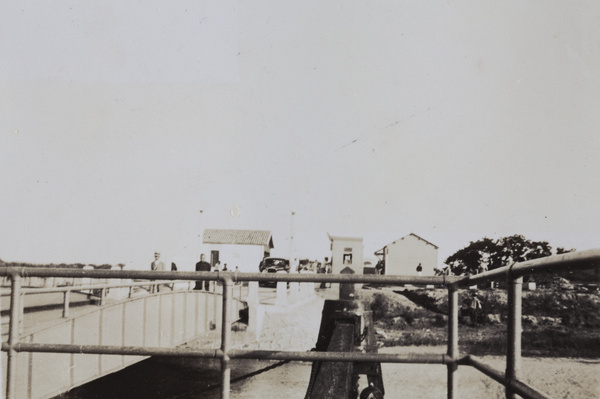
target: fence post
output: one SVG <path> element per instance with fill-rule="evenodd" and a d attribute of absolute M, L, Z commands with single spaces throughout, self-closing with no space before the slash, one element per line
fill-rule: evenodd
<path fill-rule="evenodd" d="M 16 398 L 17 361 L 18 352 L 14 349 L 19 340 L 19 329 L 21 314 L 21 304 L 19 303 L 21 299 L 21 276 L 16 273 L 11 274 L 11 296 L 9 334 L 8 341 L 9 347 L 7 361 L 6 399 L 12 399 Z"/>
<path fill-rule="evenodd" d="M 22 290 L 23 284 L 23 280 L 22 276 L 20 280 L 19 291 L 20 292 L 18 301 L 19 307 L 19 316 L 17 320 L 19 321 L 19 334 L 23 334 L 24 330 L 24 325 L 25 303 L 25 294 Z"/>
<path fill-rule="evenodd" d="M 63 295 L 63 312 L 62 317 L 65 318 L 69 317 L 69 298 L 70 290 L 66 290 Z"/>
<path fill-rule="evenodd" d="M 276 294 L 275 305 L 278 306 L 286 306 L 287 304 L 287 283 L 284 281 L 278 281 L 276 287 Z"/>
<path fill-rule="evenodd" d="M 458 303 L 459 302 L 458 289 L 451 285 L 448 289 L 448 350 L 447 354 L 455 361 L 447 365 L 447 399 L 454 399 L 454 391 L 456 384 L 456 376 L 455 372 L 457 369 L 456 359 L 458 358 L 458 311 L 459 308 Z"/>
<path fill-rule="evenodd" d="M 521 356 L 522 308 L 522 289 L 523 277 L 513 278 L 509 272 L 508 277 L 508 309 L 507 332 L 507 348 L 506 371 L 505 377 L 507 383 L 521 377 Z M 505 385 L 506 399 L 516 399 L 517 395 L 510 389 L 508 385 Z"/>
<path fill-rule="evenodd" d="M 223 287 L 222 325 L 221 338 L 221 349 L 223 353 L 223 356 L 221 360 L 221 399 L 229 399 L 231 370 L 230 367 L 230 359 L 228 353 L 230 345 L 231 329 L 230 317 L 231 309 L 231 302 L 233 290 L 231 277 L 224 278 Z"/>

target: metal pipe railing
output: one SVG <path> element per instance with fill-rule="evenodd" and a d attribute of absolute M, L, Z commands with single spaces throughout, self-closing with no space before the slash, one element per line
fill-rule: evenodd
<path fill-rule="evenodd" d="M 512 278 L 509 274 L 508 279 L 508 306 L 507 333 L 506 371 L 506 376 L 507 382 L 517 380 L 521 377 L 521 336 L 522 326 L 521 322 L 522 314 L 522 291 L 523 277 Z M 506 385 L 506 399 L 516 399 L 516 395 L 509 385 Z"/>
<path fill-rule="evenodd" d="M 513 380 L 506 378 L 505 374 L 484 363 L 478 358 L 472 355 L 468 355 L 460 360 L 460 365 L 468 365 L 473 367 L 487 376 L 500 383 L 511 388 L 512 392 L 521 396 L 526 399 L 552 399 L 551 397 L 541 392 L 519 380 Z"/>
<path fill-rule="evenodd" d="M 454 359 L 445 354 L 412 353 L 400 354 L 369 353 L 357 352 L 281 351 L 259 350 L 227 349 L 228 360 L 235 359 L 289 360 L 306 361 L 364 362 L 375 362 L 413 364 L 438 364 L 445 365 L 455 363 L 459 363 L 462 359 Z M 222 349 L 182 348 L 147 347 L 130 346 L 96 345 L 52 344 L 30 343 L 22 342 L 14 345 L 13 349 L 17 352 L 67 353 L 113 355 L 150 356 L 173 356 L 224 359 L 226 353 Z M 10 345 L 3 342 L 1 350 L 8 350 Z"/>
<path fill-rule="evenodd" d="M 460 288 L 475 285 L 482 282 L 505 278 L 508 273 L 515 277 L 526 275 L 564 270 L 581 270 L 600 266 L 600 249 L 594 249 L 563 254 L 517 263 L 472 276 L 400 276 L 378 275 L 274 273 L 210 272 L 189 272 L 177 271 L 107 270 L 55 269 L 30 267 L 16 268 L 12 267 L 0 268 L 0 276 L 5 276 L 15 272 L 24 277 L 73 277 L 162 280 L 217 280 L 222 281 L 229 276 L 233 281 L 314 282 L 346 283 L 401 284 L 428 285 L 454 285 Z"/>
<path fill-rule="evenodd" d="M 472 366 L 505 386 L 507 399 L 517 395 L 535 399 L 548 397 L 519 380 L 521 371 L 521 304 L 522 276 L 566 269 L 577 270 L 600 266 L 600 249 L 596 249 L 533 260 L 515 264 L 477 275 L 468 277 L 446 276 L 423 277 L 419 276 L 341 275 L 313 274 L 278 274 L 219 272 L 167 272 L 145 271 L 75 270 L 24 268 L 0 268 L 0 276 L 12 276 L 10 333 L 8 343 L 3 343 L 1 348 L 9 353 L 7 381 L 7 398 L 14 399 L 14 379 L 16 368 L 16 355 L 18 351 L 112 354 L 187 356 L 221 358 L 222 398 L 228 399 L 230 384 L 230 359 L 253 359 L 321 361 L 373 361 L 399 363 L 435 363 L 448 365 L 448 398 L 454 398 L 455 371 L 458 364 Z M 299 352 L 236 350 L 230 348 L 230 322 L 232 287 L 234 281 L 318 282 L 343 283 L 409 284 L 420 285 L 440 284 L 448 287 L 449 302 L 448 349 L 447 354 L 386 354 L 339 352 Z M 63 345 L 24 343 L 18 342 L 19 303 L 20 289 L 20 276 L 56 277 L 123 278 L 138 278 L 152 280 L 174 279 L 187 281 L 202 280 L 223 281 L 222 333 L 220 350 L 210 350 L 81 345 Z M 495 370 L 471 356 L 458 359 L 458 288 L 470 286 L 501 277 L 509 281 L 509 307 L 507 365 L 505 374 Z"/>
<path fill-rule="evenodd" d="M 223 303 L 222 310 L 222 322 L 221 345 L 222 356 L 221 359 L 221 399 L 229 399 L 230 384 L 231 378 L 230 357 L 229 352 L 230 348 L 231 328 L 231 323 L 230 316 L 231 312 L 232 282 L 231 278 L 226 278 L 223 284 L 223 295 L 222 299 Z"/>
<path fill-rule="evenodd" d="M 26 295 L 48 293 L 56 293 L 70 291 L 83 291 L 108 288 L 107 289 L 119 288 L 142 287 L 176 283 L 187 282 L 187 280 L 160 280 L 158 281 L 139 281 L 127 283 L 122 283 L 118 284 L 112 283 L 92 284 L 55 287 L 25 288 L 21 288 L 21 293 Z M 10 295 L 10 291 L 4 289 L 0 291 L 0 295 Z"/>
<path fill-rule="evenodd" d="M 10 316 L 9 333 L 7 353 L 8 354 L 7 363 L 7 377 L 6 388 L 7 398 L 14 398 L 16 390 L 17 364 L 17 352 L 16 348 L 19 342 L 19 324 L 21 307 L 20 304 L 20 295 L 21 276 L 18 274 L 10 274 L 12 291 L 10 309 Z"/>
<path fill-rule="evenodd" d="M 95 295 L 90 292 L 93 290 L 100 290 L 99 301 L 100 306 L 104 305 L 105 303 L 108 290 L 116 288 L 129 288 L 128 295 L 130 299 L 133 295 L 133 287 L 139 287 L 154 286 L 187 282 L 186 280 L 180 280 L 174 281 L 172 280 L 160 281 L 134 282 L 123 284 L 117 284 L 111 283 L 70 286 L 43 288 L 25 288 L 21 287 L 20 291 L 21 297 L 28 295 L 51 293 L 63 293 L 63 309 L 62 318 L 68 318 L 70 313 L 70 292 L 81 292 L 90 291 L 89 295 Z M 25 306 L 25 301 L 21 299 L 21 316 L 24 312 Z M 3 290 L 1 295 L 7 295 L 11 294 L 12 290 L 10 292 Z"/>
<path fill-rule="evenodd" d="M 76 277 L 122 279 L 170 280 L 193 281 L 199 280 L 216 281 L 223 281 L 228 277 L 234 282 L 255 281 L 288 282 L 303 282 L 356 283 L 434 285 L 447 285 L 455 283 L 466 278 L 458 276 L 406 276 L 370 275 L 330 274 L 272 273 L 213 272 L 154 271 L 131 270 L 127 271 L 111 270 L 52 269 L 27 267 L 28 268 L 0 268 L 0 276 L 17 273 L 23 276 L 48 277 L 67 277 L 72 276 Z M 139 285 L 144 285 L 142 281 Z M 146 281 L 145 285 L 150 285 Z"/>
<path fill-rule="evenodd" d="M 450 358 L 455 359 L 458 357 L 458 315 L 459 304 L 458 290 L 454 287 L 448 287 L 448 349 L 447 354 Z M 457 362 L 447 364 L 447 399 L 454 399 L 454 391 L 456 384 L 456 378 Z"/>
<path fill-rule="evenodd" d="M 529 275 L 562 271 L 568 270 L 573 271 L 582 270 L 591 268 L 600 267 L 600 249 L 592 249 L 578 252 L 574 252 L 557 255 L 516 263 L 486 272 L 461 278 L 453 283 L 458 287 L 467 287 L 494 280 L 505 280 L 509 274 L 513 278 Z"/>

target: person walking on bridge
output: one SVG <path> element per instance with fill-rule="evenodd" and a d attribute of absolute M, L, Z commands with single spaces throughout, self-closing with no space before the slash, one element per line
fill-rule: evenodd
<path fill-rule="evenodd" d="M 160 259 L 161 255 L 159 252 L 155 252 L 154 255 L 155 260 L 151 263 L 151 270 L 154 271 L 165 271 L 165 267 L 164 262 Z M 156 291 L 160 292 L 160 285 L 153 285 L 151 291 L 153 293 L 158 292 Z"/>
<path fill-rule="evenodd" d="M 199 272 L 202 272 L 211 271 L 211 265 L 207 262 L 205 260 L 205 254 L 201 254 L 200 261 L 196 263 L 195 270 Z M 202 290 L 203 284 L 204 286 L 204 290 L 209 291 L 209 285 L 210 281 L 198 280 L 197 282 L 196 280 L 195 290 Z"/>

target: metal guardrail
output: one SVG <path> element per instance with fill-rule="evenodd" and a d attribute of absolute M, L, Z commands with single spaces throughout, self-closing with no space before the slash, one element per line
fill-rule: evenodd
<path fill-rule="evenodd" d="M 477 275 L 467 277 L 445 276 L 423 277 L 415 276 L 345 275 L 308 274 L 274 274 L 223 272 L 179 272 L 84 270 L 17 268 L 0 269 L 0 276 L 11 276 L 11 316 L 8 342 L 2 344 L 2 350 L 8 352 L 6 398 L 14 399 L 17 352 L 44 352 L 168 356 L 204 357 L 221 359 L 221 398 L 229 399 L 231 370 L 230 359 L 254 359 L 352 362 L 373 361 L 388 363 L 430 363 L 447 365 L 447 398 L 455 398 L 456 377 L 455 373 L 459 365 L 471 366 L 505 386 L 507 399 L 515 399 L 516 395 L 534 399 L 549 397 L 520 380 L 521 374 L 521 300 L 523 276 L 533 274 L 565 270 L 571 271 L 600 267 L 600 249 L 564 254 L 515 264 Z M 231 348 L 231 304 L 233 283 L 240 281 L 324 282 L 337 283 L 364 283 L 385 284 L 443 285 L 447 287 L 449 299 L 448 336 L 447 354 L 383 354 L 344 352 L 309 352 L 244 350 Z M 19 342 L 18 325 L 19 318 L 20 280 L 22 276 L 53 277 L 128 278 L 156 280 L 174 279 L 187 281 L 200 280 L 222 281 L 223 285 L 223 298 L 221 334 L 221 348 L 217 350 L 144 347 L 131 347 L 96 345 L 70 345 L 23 343 Z M 505 277 L 508 283 L 507 360 L 505 373 L 496 370 L 470 355 L 460 357 L 458 349 L 458 289 Z"/>
<path fill-rule="evenodd" d="M 158 281 L 134 282 L 123 284 L 109 284 L 111 283 L 73 285 L 57 287 L 37 288 L 21 288 L 20 295 L 51 293 L 63 293 L 63 308 L 62 317 L 65 318 L 69 317 L 70 309 L 70 296 L 71 292 L 77 292 L 87 294 L 98 299 L 98 305 L 101 306 L 105 304 L 108 290 L 118 288 L 129 288 L 128 298 L 133 297 L 133 289 L 136 287 L 148 287 L 148 291 L 155 290 L 157 286 L 168 284 L 175 284 L 179 282 L 188 282 L 186 281 L 167 281 Z M 22 317 L 25 308 L 23 299 L 20 302 L 21 307 L 20 311 L 20 321 L 22 321 Z M 2 289 L 0 295 L 5 296 L 10 295 L 12 290 Z"/>
<path fill-rule="evenodd" d="M 164 284 L 171 284 L 181 282 L 189 283 L 185 280 L 179 281 L 166 280 L 164 281 L 142 281 L 118 284 L 103 283 L 101 284 L 90 284 L 72 285 L 53 287 L 21 288 L 21 294 L 28 294 L 51 293 L 73 291 L 85 291 L 99 289 L 104 289 L 138 287 L 149 287 Z M 0 289 L 0 295 L 10 295 L 11 289 Z"/>
<path fill-rule="evenodd" d="M 193 290 L 193 281 L 183 280 L 155 280 L 153 281 L 137 281 L 120 284 L 109 283 L 95 284 L 86 284 L 55 287 L 31 288 L 21 288 L 20 292 L 21 296 L 28 295 L 50 293 L 63 293 L 63 305 L 62 318 L 68 318 L 70 313 L 70 296 L 71 292 L 75 292 L 90 295 L 88 296 L 99 298 L 97 303 L 100 307 L 106 304 L 107 295 L 110 289 L 128 288 L 127 298 L 132 298 L 134 293 L 134 288 L 140 287 L 145 288 L 150 292 L 157 291 L 157 287 L 162 286 L 169 286 L 174 287 L 174 285 L 183 283 L 187 284 L 187 290 Z M 0 296 L 10 296 L 12 289 L 0 289 Z M 20 321 L 22 321 L 25 307 L 23 299 L 21 300 Z M 217 288 L 215 285 L 211 285 L 211 292 L 215 292 Z M 243 291 L 241 288 L 239 291 L 239 299 L 241 300 Z"/>

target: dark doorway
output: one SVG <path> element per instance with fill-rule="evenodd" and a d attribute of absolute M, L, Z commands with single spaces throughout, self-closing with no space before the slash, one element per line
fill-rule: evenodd
<path fill-rule="evenodd" d="M 212 250 L 211 253 L 211 266 L 215 266 L 218 261 L 219 263 L 219 251 L 215 250 Z"/>

